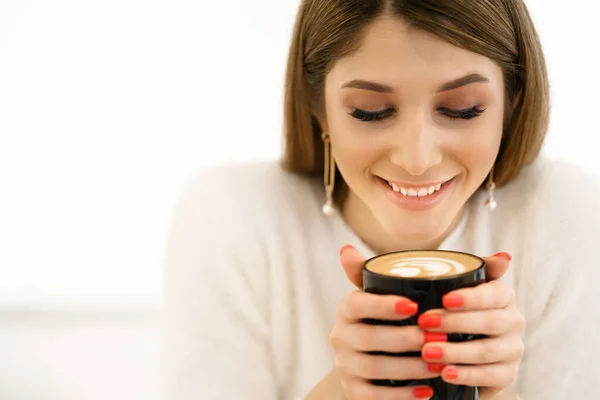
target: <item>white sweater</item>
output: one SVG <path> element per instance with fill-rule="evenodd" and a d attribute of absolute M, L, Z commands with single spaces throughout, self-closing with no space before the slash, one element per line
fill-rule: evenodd
<path fill-rule="evenodd" d="M 353 289 L 339 264 L 339 248 L 351 243 L 367 257 L 374 255 L 338 215 L 326 218 L 320 211 L 325 198 L 320 181 L 285 173 L 274 163 L 225 167 L 200 172 L 189 181 L 175 211 L 167 245 L 163 319 L 162 396 L 164 400 L 224 399 L 229 400 L 288 400 L 302 398 L 333 368 L 333 353 L 327 338 L 334 323 L 336 304 Z M 440 248 L 471 252 L 485 257 L 504 250 L 514 257 L 505 279 L 516 288 L 518 307 L 528 320 L 524 340 L 527 351 L 522 361 L 517 385 L 520 397 L 529 400 L 599 399 L 600 395 L 600 187 L 598 179 L 564 163 L 540 158 L 512 184 L 497 190 L 498 209 L 491 214 L 483 207 L 485 193 L 475 193 L 458 228 L 444 241 Z"/>

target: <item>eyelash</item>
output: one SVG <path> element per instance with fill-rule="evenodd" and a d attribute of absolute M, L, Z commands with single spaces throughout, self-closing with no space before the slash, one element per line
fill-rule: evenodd
<path fill-rule="evenodd" d="M 485 112 L 485 109 L 481 109 L 476 106 L 462 110 L 454 110 L 446 108 L 440 108 L 440 111 L 443 111 L 446 116 L 452 120 L 457 119 L 469 120 L 478 117 Z M 379 112 L 370 112 L 356 108 L 350 115 L 355 118 L 363 122 L 372 122 L 381 120 L 388 117 L 396 111 L 392 108 Z"/>

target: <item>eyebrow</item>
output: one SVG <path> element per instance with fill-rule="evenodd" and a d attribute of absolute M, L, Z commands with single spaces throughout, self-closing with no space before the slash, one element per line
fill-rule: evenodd
<path fill-rule="evenodd" d="M 440 86 L 437 92 L 443 92 L 453 90 L 469 84 L 476 83 L 485 83 L 490 81 L 487 78 L 477 73 L 473 73 L 446 83 Z"/>
<path fill-rule="evenodd" d="M 438 93 L 449 91 L 474 83 L 485 83 L 490 81 L 481 74 L 473 73 L 446 83 L 445 83 L 438 88 Z M 387 85 L 369 81 L 361 80 L 353 80 L 343 84 L 341 88 L 355 88 L 373 91 L 383 93 L 391 93 L 394 91 L 392 87 Z"/>
<path fill-rule="evenodd" d="M 373 82 L 361 80 L 353 80 L 345 83 L 341 88 L 355 88 L 373 91 L 383 93 L 389 93 L 393 92 L 393 88 L 390 86 Z"/>

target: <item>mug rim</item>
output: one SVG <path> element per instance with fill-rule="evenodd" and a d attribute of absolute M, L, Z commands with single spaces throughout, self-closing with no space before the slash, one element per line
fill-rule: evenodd
<path fill-rule="evenodd" d="M 452 280 L 463 276 L 472 274 L 486 266 L 486 262 L 483 258 L 471 253 L 461 251 L 447 250 L 416 249 L 415 249 L 410 250 L 402 250 L 389 252 L 377 255 L 366 260 L 363 265 L 363 270 L 371 274 L 382 277 L 399 280 L 428 281 Z M 397 254 L 411 253 L 413 252 L 422 252 L 445 253 L 461 254 L 475 258 L 481 261 L 481 265 L 475 269 L 455 275 L 447 276 L 421 278 L 423 277 L 402 277 L 379 273 L 371 270 L 367 267 L 370 262 L 382 257 Z"/>

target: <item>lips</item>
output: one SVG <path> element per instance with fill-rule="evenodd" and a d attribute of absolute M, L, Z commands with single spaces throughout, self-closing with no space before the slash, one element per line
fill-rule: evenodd
<path fill-rule="evenodd" d="M 453 190 L 456 181 L 456 177 L 451 178 L 450 180 L 434 182 L 434 181 L 415 184 L 409 184 L 387 180 L 376 175 L 376 180 L 391 201 L 402 208 L 412 211 L 425 211 L 434 208 L 444 200 Z"/>
<path fill-rule="evenodd" d="M 419 185 L 408 185 L 391 181 L 386 180 L 381 178 L 391 187 L 393 191 L 407 197 L 426 197 L 432 195 L 437 192 L 441 190 L 443 185 L 450 180 L 443 181 L 436 183 L 427 184 Z"/>

